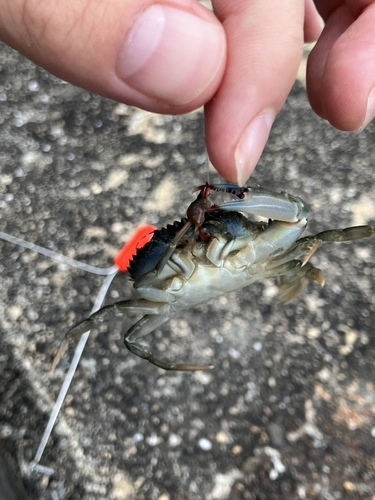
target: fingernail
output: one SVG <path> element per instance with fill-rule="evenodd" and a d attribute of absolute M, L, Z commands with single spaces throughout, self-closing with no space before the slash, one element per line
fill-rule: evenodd
<path fill-rule="evenodd" d="M 206 89 L 222 69 L 225 57 L 226 47 L 225 37 L 223 29 L 219 23 L 207 20 L 185 11 L 166 5 L 154 5 L 145 10 L 137 19 L 126 39 L 119 55 L 117 70 L 119 77 L 134 89 L 147 96 L 172 104 L 185 104 L 192 101 Z"/>
<path fill-rule="evenodd" d="M 246 127 L 241 137 L 235 153 L 235 160 L 237 171 L 237 182 L 239 186 L 243 186 L 251 175 L 262 153 L 270 132 L 271 128 L 277 114 L 271 109 L 269 109 L 264 111 L 253 119 L 251 123 Z"/>
<path fill-rule="evenodd" d="M 373 88 L 370 93 L 368 98 L 367 105 L 366 113 L 364 121 L 362 124 L 355 132 L 358 133 L 362 132 L 375 116 L 375 88 Z"/>

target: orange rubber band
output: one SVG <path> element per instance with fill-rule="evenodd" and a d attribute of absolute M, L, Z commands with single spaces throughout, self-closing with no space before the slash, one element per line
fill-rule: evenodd
<path fill-rule="evenodd" d="M 126 272 L 128 268 L 133 256 L 136 254 L 137 250 L 141 248 L 152 239 L 154 231 L 158 228 L 152 225 L 144 225 L 137 229 L 136 231 L 130 239 L 123 247 L 117 255 L 114 260 L 115 265 L 118 267 L 121 272 Z"/>

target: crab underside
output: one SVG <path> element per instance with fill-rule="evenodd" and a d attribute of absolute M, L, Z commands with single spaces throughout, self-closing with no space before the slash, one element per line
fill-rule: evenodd
<path fill-rule="evenodd" d="M 67 334 L 53 362 L 53 368 L 58 363 L 70 339 L 74 339 L 115 315 L 124 314 L 133 311 L 143 315 L 141 319 L 125 333 L 124 343 L 132 353 L 166 370 L 195 371 L 213 369 L 212 365 L 173 363 L 163 357 L 156 355 L 147 347 L 139 342 L 140 338 L 157 329 L 178 311 L 196 306 L 230 291 L 240 289 L 261 279 L 273 277 L 279 278 L 281 300 L 288 301 L 297 296 L 309 279 L 324 285 L 323 273 L 311 264 L 310 259 L 323 242 L 340 242 L 361 239 L 374 235 L 375 229 L 367 225 L 324 231 L 312 236 L 300 238 L 307 225 L 309 209 L 301 198 L 284 193 L 276 193 L 257 187 L 240 188 L 233 185 L 207 185 L 202 186 L 196 199 L 188 208 L 186 218 L 155 232 L 150 242 L 137 251 L 129 268 L 129 273 L 140 298 L 119 302 L 104 307 L 71 329 Z M 228 193 L 239 199 L 213 206 L 210 196 L 213 192 Z M 264 216 L 269 222 L 254 222 L 247 216 Z"/>

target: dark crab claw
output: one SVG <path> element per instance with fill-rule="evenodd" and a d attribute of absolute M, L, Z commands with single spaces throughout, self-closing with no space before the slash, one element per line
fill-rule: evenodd
<path fill-rule="evenodd" d="M 156 277 L 160 274 L 180 243 L 191 228 L 199 229 L 204 222 L 206 212 L 211 210 L 212 205 L 208 198 L 210 193 L 210 189 L 208 184 L 205 184 L 201 189 L 196 199 L 190 205 L 187 210 L 187 217 L 188 219 L 184 226 L 179 230 L 164 252 L 155 268 L 155 270 L 149 273 L 140 279 L 141 286 L 146 286 L 152 283 Z"/>
<path fill-rule="evenodd" d="M 223 184 L 211 184 L 207 183 L 204 185 L 202 185 L 196 188 L 195 191 L 199 189 L 199 190 L 203 190 L 205 188 L 211 191 L 218 192 L 220 192 L 232 194 L 236 196 L 241 199 L 244 197 L 245 193 L 249 191 L 250 188 L 246 187 L 239 187 L 238 185 L 229 183 Z"/>

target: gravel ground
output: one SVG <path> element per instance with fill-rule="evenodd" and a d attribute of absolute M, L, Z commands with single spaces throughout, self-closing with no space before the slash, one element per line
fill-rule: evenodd
<path fill-rule="evenodd" d="M 212 373 L 167 373 L 131 355 L 122 344 L 123 333 L 135 318 L 114 321 L 93 332 L 41 463 L 56 470 L 51 477 L 28 471 L 28 463 L 32 460 L 72 356 L 73 345 L 53 375 L 49 371 L 53 356 L 68 327 L 87 316 L 103 279 L 72 269 L 0 240 L 0 498 L 55 500 L 184 500 L 375 499 L 375 338 L 375 298 L 374 239 L 344 244 L 324 245 L 312 260 L 324 272 L 326 287 L 311 284 L 298 299 L 284 306 L 278 302 L 276 282 L 269 280 L 179 315 L 153 334 L 153 347 L 173 359 L 216 364 Z M 193 198 L 192 189 L 207 179 L 202 111 L 182 117 L 162 117 L 142 112 L 88 93 L 56 79 L 5 47 L 0 45 L 0 230 L 93 265 L 107 267 L 134 229 L 145 222 L 161 225 L 182 217 Z M 301 79 L 276 123 L 253 181 L 269 189 L 289 191 L 306 199 L 312 211 L 308 234 L 335 227 L 375 222 L 375 126 L 358 135 L 339 133 L 311 113 Z M 134 291 L 126 276 L 116 278 L 106 302 L 129 298 Z M 212 171 L 210 181 L 221 181 Z"/>

